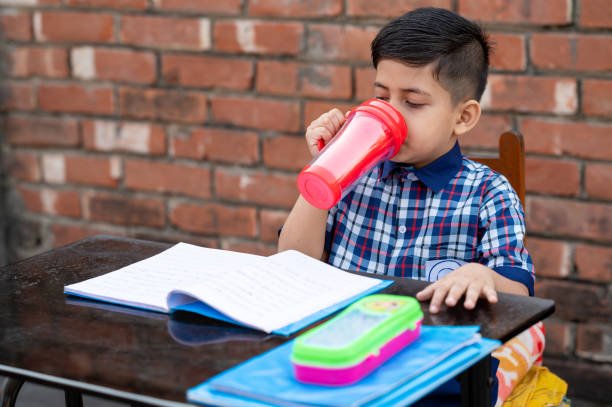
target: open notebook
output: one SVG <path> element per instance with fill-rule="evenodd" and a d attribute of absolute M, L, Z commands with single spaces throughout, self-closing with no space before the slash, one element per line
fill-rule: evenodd
<path fill-rule="evenodd" d="M 389 285 L 392 281 L 348 273 L 296 251 L 287 251 L 267 257 L 224 250 L 205 248 L 185 243 L 179 243 L 161 253 L 104 275 L 66 286 L 63 293 L 112 303 L 166 313 L 178 310 L 195 312 L 209 317 L 279 335 L 289 335 L 346 306 L 363 296 L 376 292 Z"/>

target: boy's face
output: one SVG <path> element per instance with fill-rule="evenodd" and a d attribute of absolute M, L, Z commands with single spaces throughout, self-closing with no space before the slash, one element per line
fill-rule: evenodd
<path fill-rule="evenodd" d="M 462 128 L 456 127 L 462 122 L 464 103 L 459 103 L 454 107 L 449 94 L 433 76 L 431 65 L 420 67 L 410 67 L 394 60 L 384 59 L 378 63 L 374 87 L 375 97 L 388 101 L 401 112 L 407 124 L 408 130 L 408 136 L 397 155 L 393 156 L 392 161 L 408 163 L 420 167 L 428 164 L 447 152 L 454 146 L 458 132 L 463 132 Z"/>

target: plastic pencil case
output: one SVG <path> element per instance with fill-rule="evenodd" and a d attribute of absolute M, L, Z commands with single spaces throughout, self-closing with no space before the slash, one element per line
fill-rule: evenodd
<path fill-rule="evenodd" d="M 333 386 L 347 385 L 357 382 L 419 337 L 421 323 L 423 316 L 420 305 L 416 299 L 411 297 L 385 294 L 377 294 L 362 298 L 333 318 L 321 325 L 310 330 L 296 338 L 292 351 L 291 360 L 296 378 L 299 382 Z"/>

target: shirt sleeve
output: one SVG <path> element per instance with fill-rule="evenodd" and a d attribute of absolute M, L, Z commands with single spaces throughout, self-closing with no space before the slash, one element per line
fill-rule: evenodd
<path fill-rule="evenodd" d="M 522 283 L 527 287 L 530 295 L 534 296 L 534 283 L 535 279 L 534 270 L 531 258 L 524 244 L 525 228 L 524 211 L 517 195 L 505 177 L 497 174 L 491 181 L 484 196 L 479 215 L 479 227 L 481 235 L 479 246 L 480 263 L 492 269 L 506 278 Z"/>
<path fill-rule="evenodd" d="M 337 210 L 337 206 L 333 206 L 330 210 L 328 214 L 326 226 L 325 240 L 324 245 L 324 252 L 330 255 L 332 243 L 334 230 L 336 223 L 336 218 L 335 218 Z"/>

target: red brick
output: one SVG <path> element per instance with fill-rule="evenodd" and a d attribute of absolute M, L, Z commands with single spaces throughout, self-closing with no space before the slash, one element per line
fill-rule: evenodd
<path fill-rule="evenodd" d="M 24 203 L 26 210 L 37 213 L 62 216 L 75 217 L 81 217 L 81 212 L 79 192 L 66 190 L 61 190 L 46 188 L 33 188 L 21 186 L 18 190 Z"/>
<path fill-rule="evenodd" d="M 156 63 L 155 56 L 152 52 L 136 51 L 123 49 L 94 48 L 90 47 L 72 48 L 71 57 L 74 76 L 83 79 L 95 79 L 125 82 L 132 82 L 144 84 L 149 84 L 155 81 L 156 77 Z"/>
<path fill-rule="evenodd" d="M 312 0 L 307 2 L 303 1 L 284 2 L 280 2 L 276 0 L 251 0 L 249 3 L 249 15 L 258 16 L 281 17 L 289 17 L 293 18 L 306 17 L 315 17 L 319 18 L 328 17 L 336 17 L 342 12 L 343 8 L 342 0 Z"/>
<path fill-rule="evenodd" d="M 43 12 L 37 12 L 34 17 L 34 31 L 37 40 L 42 41 L 65 42 L 109 43 L 114 41 L 113 15 L 96 12 L 77 12 L 55 11 L 45 11 Z"/>
<path fill-rule="evenodd" d="M 222 1 L 214 0 L 154 0 L 154 7 L 163 10 L 168 10 L 200 13 L 205 15 L 214 14 L 235 15 L 241 13 L 242 7 L 242 0 L 226 0 Z"/>
<path fill-rule="evenodd" d="M 216 220 L 213 205 L 200 205 L 185 203 L 176 204 L 171 206 L 169 215 L 170 223 L 174 226 L 189 232 L 214 235 L 216 231 Z"/>
<path fill-rule="evenodd" d="M 609 185 L 612 185 L 612 164 L 588 163 L 586 167 L 585 180 L 585 190 L 589 197 L 594 198 L 599 198 L 608 200 L 612 200 L 612 190 Z"/>
<path fill-rule="evenodd" d="M 301 23 L 284 22 L 239 20 L 241 21 L 219 21 L 215 23 L 214 32 L 214 36 L 215 46 L 217 50 L 226 52 L 249 53 L 275 55 L 297 55 L 300 51 L 303 32 L 303 27 Z"/>
<path fill-rule="evenodd" d="M 579 25 L 586 28 L 612 28 L 612 4 L 607 0 L 580 0 L 579 17 Z"/>
<path fill-rule="evenodd" d="M 265 138 L 263 144 L 263 160 L 266 167 L 290 170 L 299 170 L 305 166 L 312 158 L 308 150 L 304 137 L 288 136 L 279 136 Z"/>
<path fill-rule="evenodd" d="M 41 173 L 38 155 L 35 153 L 20 151 L 15 151 L 8 155 L 7 163 L 8 165 L 8 174 L 12 177 L 22 181 L 37 182 L 41 180 Z"/>
<path fill-rule="evenodd" d="M 148 4 L 147 0 L 66 0 L 65 4 L 69 6 L 80 7 L 106 8 L 117 9 L 131 9 L 142 10 L 146 9 Z"/>
<path fill-rule="evenodd" d="M 575 260 L 577 273 L 579 278 L 586 280 L 605 283 L 612 281 L 612 247 L 597 246 L 585 244 L 577 244 L 575 250 Z"/>
<path fill-rule="evenodd" d="M 612 116 L 612 80 L 601 80 L 593 79 L 591 80 L 583 80 L 583 91 L 582 109 L 585 114 L 591 116 L 601 116 L 608 117 Z"/>
<path fill-rule="evenodd" d="M 577 196 L 580 192 L 580 174 L 581 168 L 578 162 L 567 160 L 536 158 L 534 157 L 528 157 L 525 162 L 525 170 L 526 188 L 527 192 L 531 192 L 548 195 Z"/>
<path fill-rule="evenodd" d="M 63 78 L 68 76 L 68 60 L 66 48 L 28 47 L 21 47 L 11 50 L 9 57 L 11 61 L 11 75 L 15 77 L 35 77 L 37 76 L 55 78 Z"/>
<path fill-rule="evenodd" d="M 276 61 L 259 61 L 257 65 L 256 91 L 259 93 L 265 93 L 279 95 L 295 95 L 298 91 L 298 64 L 294 62 Z"/>
<path fill-rule="evenodd" d="M 610 137 L 612 126 L 602 123 L 575 122 L 563 121 L 555 119 L 526 118 L 520 122 L 520 127 L 525 139 L 526 152 L 556 155 L 566 155 L 589 159 L 612 160 L 612 141 Z"/>
<path fill-rule="evenodd" d="M 210 183 L 210 170 L 207 168 L 202 168 L 198 166 L 174 163 L 159 162 L 137 159 L 129 159 L 125 161 L 125 178 L 124 182 L 126 187 L 138 190 L 143 190 L 205 198 L 210 197 L 210 192 L 211 188 Z"/>
<path fill-rule="evenodd" d="M 375 27 L 367 27 L 344 25 L 318 24 L 312 24 L 309 28 L 309 34 L 307 40 L 307 48 L 306 52 L 308 57 L 320 60 L 349 61 L 356 61 L 369 62 L 371 57 L 370 54 L 370 44 L 378 32 L 379 28 Z"/>
<path fill-rule="evenodd" d="M 114 111 L 114 104 L 113 91 L 111 87 L 101 86 L 85 86 L 78 84 L 57 84 L 47 83 L 39 86 L 38 91 L 38 97 L 39 105 L 42 110 L 53 112 L 76 113 L 107 114 L 112 114 Z"/>
<path fill-rule="evenodd" d="M 253 62 L 241 59 L 217 57 L 184 55 L 164 55 L 162 58 L 162 74 L 165 81 L 170 84 L 195 87 L 214 88 L 245 90 L 251 88 L 254 75 Z"/>
<path fill-rule="evenodd" d="M 71 154 L 64 157 L 65 173 L 65 182 L 72 183 L 112 187 L 117 186 L 119 178 L 121 174 L 121 163 L 119 158 L 115 157 L 111 158 L 82 155 L 75 155 Z"/>
<path fill-rule="evenodd" d="M 181 122 L 192 123 L 201 123 L 205 121 L 207 116 L 206 96 L 202 93 L 159 89 L 125 88 L 120 89 L 119 95 L 120 99 L 120 115 L 128 117 L 142 119 L 150 119 Z"/>
<path fill-rule="evenodd" d="M 119 124 L 111 121 L 93 120 L 83 122 L 83 133 L 84 145 L 86 149 L 109 152 L 127 152 L 140 154 L 153 155 L 165 154 L 166 150 L 165 133 L 164 129 L 159 126 L 146 123 L 123 123 Z"/>
<path fill-rule="evenodd" d="M 564 320 L 574 321 L 578 322 L 583 321 L 603 321 L 608 322 L 612 316 L 612 305 L 606 297 L 607 293 L 606 287 L 569 280 L 542 280 L 536 282 L 536 296 L 540 297 L 553 299 L 556 304 L 555 313 L 555 317 Z"/>
<path fill-rule="evenodd" d="M 497 75 L 491 75 L 482 102 L 484 109 L 501 110 L 510 110 L 529 113 L 540 112 L 563 114 L 572 114 L 576 112 L 578 99 L 577 94 L 576 80 L 572 78 L 552 77 L 540 77 Z"/>
<path fill-rule="evenodd" d="M 204 50 L 210 48 L 210 43 L 209 20 L 205 19 L 149 16 L 132 16 L 124 15 L 121 19 L 121 30 L 120 37 L 122 42 L 126 44 L 158 48 L 172 49 Z"/>
<path fill-rule="evenodd" d="M 241 202 L 246 202 L 277 207 L 288 208 L 292 207 L 298 194 L 296 184 L 295 176 L 254 172 L 238 172 L 225 169 L 217 168 L 215 175 L 216 194 L 218 198 Z"/>
<path fill-rule="evenodd" d="M 496 70 L 513 71 L 521 71 L 526 69 L 526 43 L 524 35 L 501 33 L 491 33 L 491 39 L 495 45 L 493 54 L 491 54 L 490 61 L 491 68 Z"/>
<path fill-rule="evenodd" d="M 497 115 L 488 113 L 484 113 L 481 117 L 477 125 L 466 134 L 459 139 L 460 145 L 463 147 L 470 148 L 477 147 L 491 149 L 498 151 L 499 147 L 499 136 L 504 132 L 512 129 L 513 127 L 511 118 L 506 115 Z"/>
<path fill-rule="evenodd" d="M 278 240 L 278 232 L 279 228 L 283 225 L 286 220 L 288 216 L 288 211 L 262 209 L 260 213 L 260 239 L 264 242 L 269 242 L 276 243 Z"/>
<path fill-rule="evenodd" d="M 0 91 L 2 96 L 0 98 L 0 111 L 27 110 L 25 111 L 34 110 L 36 102 L 34 86 L 30 83 L 20 83 L 16 82 L 10 83 L 5 83 L 0 86 Z"/>
<path fill-rule="evenodd" d="M 257 221 L 255 208 L 242 207 L 230 207 L 222 205 L 198 205 L 186 203 L 182 203 L 174 206 L 171 211 L 170 218 L 172 224 L 184 230 L 192 232 L 225 236 L 248 237 L 255 237 L 257 233 Z"/>
<path fill-rule="evenodd" d="M 212 99 L 212 109 L 215 122 L 225 124 L 229 124 L 265 130 L 292 131 L 297 131 L 299 128 L 299 112 L 300 108 L 297 102 L 266 99 L 260 99 L 241 97 L 228 96 L 226 97 L 216 97 Z"/>
<path fill-rule="evenodd" d="M 544 239 L 533 237 L 528 237 L 527 248 L 532 258 L 537 278 L 542 277 L 550 277 L 557 278 L 566 277 L 569 275 L 571 263 L 571 249 L 568 243 L 563 241 L 548 239 Z M 527 229 L 527 234 L 529 235 L 530 230 L 528 224 Z"/>
<path fill-rule="evenodd" d="M 334 108 L 337 108 L 344 113 L 350 110 L 356 106 L 356 104 L 346 103 L 325 102 L 315 101 L 308 101 L 305 103 L 304 120 L 303 127 L 304 129 L 314 120 L 324 113 Z"/>
<path fill-rule="evenodd" d="M 86 226 L 80 225 L 53 223 L 51 226 L 51 235 L 53 243 L 53 247 L 63 246 L 81 239 L 103 233 L 108 233 L 108 232 Z"/>
<path fill-rule="evenodd" d="M 20 117 L 12 116 L 7 119 L 7 139 L 9 144 L 41 147 L 54 146 L 79 146 L 80 140 L 77 120 L 66 118 L 36 117 Z"/>
<path fill-rule="evenodd" d="M 545 356 L 550 355 L 564 355 L 569 354 L 572 345 L 571 324 L 565 322 L 553 320 L 546 320 L 544 323 L 546 332 L 545 339 L 546 337 L 545 350 Z"/>
<path fill-rule="evenodd" d="M 176 157 L 189 158 L 210 161 L 215 161 L 238 164 L 256 164 L 259 160 L 259 138 L 256 132 L 219 129 L 207 128 L 194 128 L 192 129 L 174 129 L 171 135 L 171 154 Z"/>
<path fill-rule="evenodd" d="M 221 248 L 225 250 L 228 250 L 265 256 L 269 256 L 274 254 L 277 252 L 276 245 L 261 243 L 263 242 L 245 241 L 239 241 L 226 239 L 222 241 Z"/>
<path fill-rule="evenodd" d="M 612 362 L 612 327 L 599 324 L 579 324 L 578 326 L 576 338 L 576 354 L 580 357 L 600 362 Z"/>
<path fill-rule="evenodd" d="M 4 10 L 0 15 L 0 29 L 3 33 L 6 40 L 13 41 L 30 41 L 32 38 L 32 20 L 31 13 L 19 11 L 12 11 Z"/>
<path fill-rule="evenodd" d="M 485 1 L 459 0 L 458 7 L 458 13 L 466 18 L 489 22 L 543 25 L 565 25 L 571 22 L 572 8 L 572 3 L 565 0 L 533 1 L 524 2 L 518 1 Z"/>
<path fill-rule="evenodd" d="M 310 64 L 301 67 L 299 71 L 301 87 L 301 94 L 305 96 L 348 99 L 352 97 L 352 89 L 351 68 L 347 66 L 328 65 L 320 64 Z"/>
<path fill-rule="evenodd" d="M 612 242 L 612 234 L 610 228 L 612 224 L 612 205 L 606 204 L 581 202 L 546 198 L 532 197 L 527 200 L 527 222 L 530 232 L 563 237 L 571 237 L 591 239 L 603 242 Z"/>
<path fill-rule="evenodd" d="M 612 69 L 612 62 L 607 56 L 607 51 L 612 45 L 612 38 L 601 35 L 552 34 L 533 34 L 531 38 L 531 60 L 536 67 L 543 69 L 572 70 L 590 72 L 607 71 Z"/>
<path fill-rule="evenodd" d="M 381 17 L 394 18 L 414 9 L 421 7 L 435 7 L 448 9 L 452 9 L 451 0 L 381 0 L 377 1 L 365 0 L 348 0 L 346 14 L 350 16 L 359 17 Z"/>
<path fill-rule="evenodd" d="M 140 198 L 128 197 L 118 194 L 91 192 L 84 195 L 84 210 L 85 218 L 91 221 L 123 225 L 162 227 L 165 223 L 165 206 L 163 200 L 151 198 L 152 197 Z"/>
<path fill-rule="evenodd" d="M 355 90 L 355 97 L 359 100 L 365 100 L 370 98 L 374 96 L 374 84 L 376 73 L 375 69 L 371 67 L 364 67 L 362 68 L 355 68 L 354 72 Z"/>

